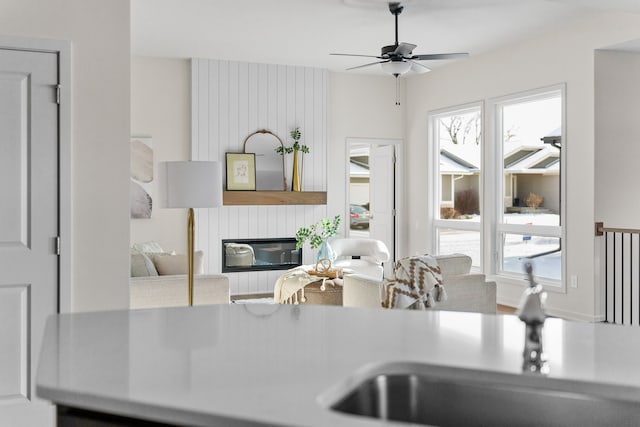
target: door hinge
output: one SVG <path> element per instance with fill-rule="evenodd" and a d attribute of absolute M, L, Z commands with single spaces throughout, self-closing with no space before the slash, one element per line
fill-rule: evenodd
<path fill-rule="evenodd" d="M 61 86 L 62 85 L 58 84 L 55 86 L 56 92 L 56 96 L 55 94 L 56 100 L 56 102 L 59 106 L 61 99 Z"/>
<path fill-rule="evenodd" d="M 55 241 L 55 252 L 57 256 L 60 256 L 61 252 L 61 241 L 60 236 L 56 236 Z"/>

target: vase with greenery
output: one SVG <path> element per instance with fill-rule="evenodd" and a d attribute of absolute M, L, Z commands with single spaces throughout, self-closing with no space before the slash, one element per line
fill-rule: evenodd
<path fill-rule="evenodd" d="M 337 215 L 331 220 L 328 218 L 324 218 L 308 227 L 301 227 L 297 230 L 296 237 L 296 248 L 299 249 L 308 241 L 312 249 L 319 249 L 317 256 L 317 262 L 325 258 L 330 260 L 332 264 L 335 260 L 335 255 L 328 242 L 328 239 L 337 235 L 338 230 L 341 220 L 341 216 Z"/>
<path fill-rule="evenodd" d="M 302 185 L 302 158 L 299 159 L 299 153 L 308 154 L 309 152 L 309 147 L 300 143 L 301 133 L 299 127 L 297 127 L 289 133 L 294 142 L 291 146 L 280 146 L 276 148 L 276 152 L 282 155 L 294 153 L 293 154 L 292 183 L 292 191 L 301 191 Z"/>

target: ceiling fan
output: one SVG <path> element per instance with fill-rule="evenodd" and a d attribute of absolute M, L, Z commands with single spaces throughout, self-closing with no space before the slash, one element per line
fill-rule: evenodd
<path fill-rule="evenodd" d="M 403 11 L 403 7 L 400 2 L 390 2 L 388 5 L 391 13 L 395 18 L 395 44 L 382 47 L 380 56 L 370 55 L 331 53 L 331 55 L 350 56 L 377 58 L 377 61 L 349 68 L 347 70 L 357 69 L 380 64 L 384 71 L 392 75 L 396 78 L 410 70 L 420 73 L 431 71 L 430 69 L 417 61 L 455 59 L 468 57 L 468 53 L 454 53 L 414 55 L 413 50 L 417 46 L 410 43 L 398 43 L 398 15 Z"/>

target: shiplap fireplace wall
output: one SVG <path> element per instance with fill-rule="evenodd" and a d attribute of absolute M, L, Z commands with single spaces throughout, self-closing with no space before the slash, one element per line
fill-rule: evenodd
<path fill-rule="evenodd" d="M 201 59 L 191 59 L 191 160 L 217 160 L 224 164 L 226 152 L 242 152 L 244 139 L 256 130 L 267 129 L 279 136 L 287 146 L 292 144 L 288 131 L 299 125 L 303 136 L 302 142 L 310 147 L 310 154 L 305 155 L 303 173 L 303 191 L 326 191 L 327 161 L 327 133 L 326 126 L 327 70 L 311 68 Z M 221 239 L 294 237 L 298 227 L 310 224 L 327 215 L 326 205 L 290 205 L 286 206 L 226 206 L 216 209 L 199 209 L 196 213 L 196 248 L 205 251 L 205 273 L 219 273 L 221 269 Z M 281 272 L 275 271 L 228 273 L 232 294 L 240 294 L 272 292 L 275 281 Z M 303 251 L 303 263 L 311 263 L 316 255 L 306 245 Z M 291 159 L 289 155 L 285 159 L 286 183 L 291 184 Z"/>

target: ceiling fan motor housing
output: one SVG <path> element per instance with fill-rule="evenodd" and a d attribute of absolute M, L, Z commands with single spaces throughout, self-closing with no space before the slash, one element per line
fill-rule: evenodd
<path fill-rule="evenodd" d="M 407 72 L 411 69 L 421 72 L 431 71 L 427 67 L 415 61 L 452 59 L 469 56 L 465 53 L 452 53 L 438 54 L 414 55 L 413 51 L 417 46 L 411 43 L 399 42 L 398 31 L 398 17 L 404 8 L 400 2 L 388 2 L 388 6 L 389 10 L 395 19 L 395 44 L 382 46 L 380 56 L 331 53 L 332 55 L 355 56 L 376 58 L 378 61 L 373 62 L 355 67 L 347 68 L 347 70 L 359 69 L 379 64 L 386 72 L 396 77 Z M 349 0 L 352 1 L 373 1 L 371 0 Z"/>
<path fill-rule="evenodd" d="M 386 45 L 388 46 L 383 46 L 381 49 L 381 56 L 385 58 L 388 58 L 392 60 L 402 60 L 402 56 L 400 55 L 395 54 L 395 52 L 398 46 L 396 45 Z"/>
<path fill-rule="evenodd" d="M 397 16 L 399 14 L 402 12 L 404 7 L 402 6 L 400 2 L 389 2 L 389 9 L 392 14 Z"/>

